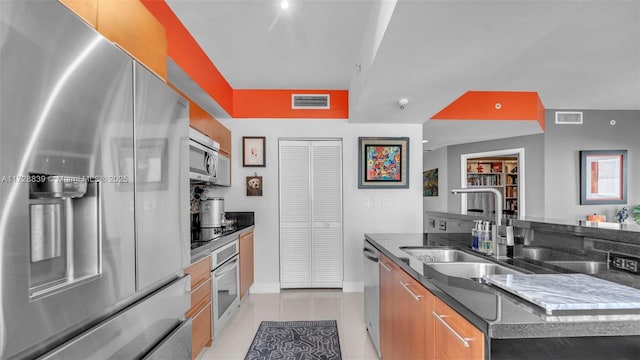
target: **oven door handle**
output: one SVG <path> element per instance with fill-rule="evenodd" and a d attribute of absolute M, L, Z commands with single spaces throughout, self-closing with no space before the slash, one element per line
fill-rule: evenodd
<path fill-rule="evenodd" d="M 237 268 L 238 257 L 236 255 L 235 258 L 218 268 L 213 271 L 215 279 L 218 279 L 228 272 L 234 270 L 234 268 Z"/>

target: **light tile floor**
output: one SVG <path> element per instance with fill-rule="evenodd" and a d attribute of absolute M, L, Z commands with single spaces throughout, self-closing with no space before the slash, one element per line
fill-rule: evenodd
<path fill-rule="evenodd" d="M 337 320 L 339 337 L 343 360 L 378 360 L 375 349 L 367 333 L 364 321 L 364 300 L 363 293 L 346 293 L 336 290 L 284 290 L 278 294 L 252 294 L 248 296 L 230 322 L 213 341 L 213 345 L 202 352 L 197 360 L 232 359 L 243 359 L 251 343 L 261 321 L 327 320 Z"/>

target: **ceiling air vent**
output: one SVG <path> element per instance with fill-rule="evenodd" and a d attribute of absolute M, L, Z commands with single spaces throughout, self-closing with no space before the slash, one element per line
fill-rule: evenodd
<path fill-rule="evenodd" d="M 330 109 L 330 96 L 327 94 L 322 95 L 320 94 L 292 94 L 292 109 Z"/>
<path fill-rule="evenodd" d="M 555 114 L 555 124 L 583 124 L 583 113 L 575 111 L 557 111 Z"/>

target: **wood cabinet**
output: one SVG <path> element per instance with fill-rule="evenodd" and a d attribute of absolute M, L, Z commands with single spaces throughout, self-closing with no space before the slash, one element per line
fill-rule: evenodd
<path fill-rule="evenodd" d="M 436 355 L 436 359 L 467 359 L 471 360 L 484 358 L 484 334 L 471 324 L 455 311 L 438 299 L 435 299 L 435 308 L 431 314 L 434 320 L 434 326 L 435 330 L 434 334 Z"/>
<path fill-rule="evenodd" d="M 211 345 L 212 341 L 212 321 L 211 313 L 212 309 L 211 296 L 211 260 L 209 255 L 185 269 L 186 273 L 191 275 L 191 308 L 187 311 L 186 316 L 192 318 L 192 359 L 195 359 L 204 348 Z"/>
<path fill-rule="evenodd" d="M 397 359 L 401 360 L 422 359 L 447 359 L 452 360 L 461 359 L 484 359 L 484 334 L 468 322 L 460 315 L 437 298 L 416 280 L 385 256 L 381 254 L 379 263 L 380 267 L 380 346 L 383 360 Z"/>
<path fill-rule="evenodd" d="M 379 266 L 380 296 L 380 350 L 383 359 L 387 360 L 396 358 L 394 355 L 399 347 L 395 339 L 394 329 L 395 327 L 395 313 L 398 309 L 394 306 L 395 288 L 395 281 L 396 275 L 400 270 L 394 263 L 385 256 L 380 254 Z"/>
<path fill-rule="evenodd" d="M 429 316 L 434 306 L 434 296 L 425 288 L 386 257 L 381 254 L 380 261 L 380 344 L 382 356 L 385 360 L 394 359 L 405 360 L 418 359 L 422 360 L 433 359 L 434 354 L 433 337 L 433 321 Z"/>
<path fill-rule="evenodd" d="M 191 126 L 197 129 L 220 144 L 220 152 L 231 159 L 231 131 L 229 130 L 217 120 L 203 109 L 195 103 L 192 100 L 189 105 L 190 125 Z"/>
<path fill-rule="evenodd" d="M 242 299 L 248 292 L 254 281 L 254 245 L 253 230 L 240 234 L 239 241 L 239 253 L 240 263 L 239 267 L 240 277 L 240 299 Z"/>
<path fill-rule="evenodd" d="M 166 82 L 167 76 L 167 41 L 164 27 L 150 11 L 139 1 L 87 0 L 59 0 L 62 3 L 92 26 L 105 37 L 120 47 Z"/>
<path fill-rule="evenodd" d="M 399 350 L 396 358 L 401 359 L 434 359 L 433 319 L 429 316 L 434 308 L 434 296 L 425 288 L 414 279 L 403 271 L 398 271 L 398 293 L 396 297 L 396 308 L 399 310 L 396 319 L 398 324 L 395 332 L 398 339 Z"/>

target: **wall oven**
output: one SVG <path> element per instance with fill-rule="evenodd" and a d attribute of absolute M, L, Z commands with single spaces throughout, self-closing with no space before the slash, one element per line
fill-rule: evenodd
<path fill-rule="evenodd" d="M 212 327 L 214 338 L 226 324 L 239 307 L 240 302 L 239 293 L 238 246 L 238 241 L 237 239 L 212 252 L 211 260 L 212 276 Z"/>
<path fill-rule="evenodd" d="M 190 165 L 190 179 L 205 182 L 214 182 L 216 181 L 218 161 L 219 144 L 204 134 L 193 128 L 190 128 L 190 147 L 189 159 Z"/>

